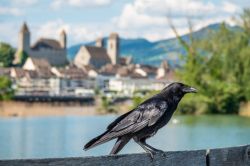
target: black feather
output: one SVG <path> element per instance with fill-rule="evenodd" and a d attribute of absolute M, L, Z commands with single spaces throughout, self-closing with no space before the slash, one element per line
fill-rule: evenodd
<path fill-rule="evenodd" d="M 116 143 L 111 152 L 111 154 L 116 154 L 126 145 L 128 141 L 132 138 L 141 146 L 148 152 L 153 156 L 153 152 L 156 152 L 157 150 L 145 142 L 148 138 L 152 137 L 157 131 L 168 123 L 176 109 L 179 103 L 183 96 L 187 93 L 195 93 L 194 88 L 188 86 L 181 83 L 172 83 L 161 91 L 161 92 L 155 95 L 143 102 L 138 106 L 134 109 L 122 115 L 116 119 L 107 127 L 107 131 L 91 140 L 84 146 L 84 150 L 87 150 L 96 146 L 104 143 L 113 139 L 118 138 Z"/>
<path fill-rule="evenodd" d="M 98 145 L 96 143 L 105 135 L 110 131 L 107 131 L 102 134 L 96 137 L 91 140 L 86 144 L 85 145 L 83 149 L 86 150 L 87 150 L 95 146 L 95 144 Z M 98 144 L 100 144 L 99 142 Z"/>
<path fill-rule="evenodd" d="M 110 124 L 108 125 L 107 130 L 111 130 L 112 128 L 116 126 L 117 122 L 118 123 L 129 114 L 134 110 L 132 110 L 120 116 L 116 119 Z"/>

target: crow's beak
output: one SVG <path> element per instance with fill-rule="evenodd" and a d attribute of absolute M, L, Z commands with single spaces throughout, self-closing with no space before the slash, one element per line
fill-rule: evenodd
<path fill-rule="evenodd" d="M 185 87 L 183 90 L 183 92 L 188 93 L 197 93 L 197 89 L 196 89 L 192 87 Z"/>

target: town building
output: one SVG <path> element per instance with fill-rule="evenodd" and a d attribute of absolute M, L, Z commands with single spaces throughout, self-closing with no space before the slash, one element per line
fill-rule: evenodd
<path fill-rule="evenodd" d="M 59 40 L 43 38 L 38 39 L 32 46 L 31 43 L 31 33 L 26 23 L 24 23 L 21 28 L 21 29 L 19 33 L 19 41 L 17 51 L 15 55 L 15 59 L 13 63 L 18 64 L 22 61 L 20 55 L 22 52 L 26 53 L 29 57 L 40 58 L 46 59 L 52 66 L 62 66 L 68 63 L 67 56 L 67 38 L 66 31 L 62 30 L 59 37 Z"/>
<path fill-rule="evenodd" d="M 109 82 L 109 90 L 114 91 L 115 91 L 120 94 L 120 96 L 128 97 L 132 97 L 134 96 L 136 92 L 149 91 L 153 91 L 151 90 L 158 91 L 159 91 L 163 89 L 169 82 L 166 80 L 160 80 L 144 78 L 111 78 Z"/>
<path fill-rule="evenodd" d="M 22 68 L 12 68 L 10 74 L 13 81 L 13 86 L 15 90 L 15 95 L 20 96 L 70 96 L 93 97 L 94 95 L 95 84 L 95 80 L 87 75 L 87 73 L 82 69 L 74 67 L 76 66 L 60 67 L 52 67 L 46 59 L 40 58 L 33 58 L 29 57 L 26 61 Z"/>
<path fill-rule="evenodd" d="M 84 70 L 75 66 L 68 66 L 65 68 L 58 68 L 54 67 L 50 70 L 60 79 L 60 95 L 75 96 L 84 96 L 86 97 L 92 95 L 90 96 L 94 96 L 94 90 L 96 87 L 96 83 L 94 78 L 88 76 L 88 73 Z"/>
<path fill-rule="evenodd" d="M 99 69 L 104 66 L 108 64 L 117 65 L 127 65 L 133 62 L 131 57 L 120 57 L 119 54 L 119 37 L 117 33 L 111 33 L 108 40 L 107 48 L 108 49 L 104 48 L 104 43 L 102 38 L 97 38 L 95 46 L 81 46 L 75 57 L 74 62 L 75 65 L 80 68 L 84 68 L 84 66 L 92 66 L 97 69 Z"/>
<path fill-rule="evenodd" d="M 11 75 L 13 82 L 13 87 L 15 88 L 16 94 L 17 95 L 23 95 L 42 96 L 48 96 L 59 95 L 60 93 L 60 80 L 50 71 L 51 67 L 51 66 L 46 59 L 38 58 L 31 58 L 29 57 L 26 61 L 22 68 L 12 68 L 11 71 Z"/>
<path fill-rule="evenodd" d="M 175 75 L 173 70 L 171 69 L 169 64 L 168 61 L 164 60 L 164 62 L 163 60 L 160 66 L 157 70 L 156 80 L 157 79 L 165 79 L 171 81 L 175 80 L 174 79 L 174 75 Z"/>

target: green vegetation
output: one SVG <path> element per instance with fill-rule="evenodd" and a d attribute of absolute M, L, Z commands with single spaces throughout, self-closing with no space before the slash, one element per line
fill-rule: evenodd
<path fill-rule="evenodd" d="M 0 43 L 0 67 L 7 67 L 11 66 L 14 59 L 15 49 L 13 48 L 8 44 L 4 43 Z"/>
<path fill-rule="evenodd" d="M 99 113 L 103 114 L 108 113 L 117 113 L 117 110 L 110 100 L 111 99 L 106 98 L 108 97 L 102 96 L 101 99 L 101 108 L 99 109 Z"/>
<path fill-rule="evenodd" d="M 28 54 L 26 52 L 22 51 L 18 53 L 18 56 L 20 64 L 17 64 L 21 66 L 26 62 L 26 61 L 28 57 Z"/>
<path fill-rule="evenodd" d="M 185 63 L 183 67 L 178 72 L 180 79 L 184 82 L 197 88 L 200 92 L 195 95 L 189 95 L 182 100 L 180 107 L 181 113 L 204 113 L 227 114 L 235 114 L 239 112 L 240 103 L 250 101 L 250 25 L 250 9 L 245 9 L 238 19 L 239 24 L 242 30 L 236 31 L 232 31 L 223 23 L 219 31 L 211 31 L 209 36 L 205 39 L 194 39 L 191 32 L 188 43 L 180 38 L 174 27 L 172 27 L 176 34 L 180 42 L 186 51 L 186 55 L 183 55 Z M 190 29 L 192 33 L 192 28 L 190 28 Z"/>
<path fill-rule="evenodd" d="M 5 100 L 11 99 L 13 95 L 13 90 L 11 86 L 12 84 L 10 79 L 4 76 L 0 76 L 0 101 Z"/>

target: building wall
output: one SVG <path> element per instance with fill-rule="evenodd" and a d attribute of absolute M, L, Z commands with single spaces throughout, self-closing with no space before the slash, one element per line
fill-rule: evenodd
<path fill-rule="evenodd" d="M 19 39 L 18 50 L 21 51 L 26 51 L 24 52 L 28 53 L 30 49 L 30 33 L 28 32 L 21 32 L 23 31 L 19 32 Z"/>
<path fill-rule="evenodd" d="M 110 38 L 108 42 L 108 46 L 107 51 L 109 56 L 111 60 L 112 65 L 113 64 L 117 64 L 118 63 L 119 55 L 119 39 L 117 38 Z"/>
<path fill-rule="evenodd" d="M 166 85 L 166 81 L 160 81 L 153 79 L 140 79 L 120 78 L 122 79 L 116 78 L 112 78 L 114 79 L 110 79 L 109 84 L 109 89 L 113 91 L 116 91 L 122 93 L 126 95 L 133 96 L 133 93 L 136 91 L 141 91 L 146 90 L 150 91 L 155 90 L 162 90 Z"/>
<path fill-rule="evenodd" d="M 82 46 L 75 57 L 74 62 L 74 63 L 77 67 L 81 68 L 87 65 L 89 65 L 90 61 L 90 56 L 88 52 L 84 46 Z"/>
<path fill-rule="evenodd" d="M 60 40 L 59 41 L 62 48 L 65 49 L 67 48 L 67 38 L 65 33 L 63 32 L 65 31 L 61 32 L 60 36 Z"/>
<path fill-rule="evenodd" d="M 30 51 L 29 54 L 30 57 L 41 58 L 43 58 L 47 60 L 51 65 L 60 66 L 67 64 L 68 62 L 66 55 L 67 55 L 66 50 L 63 49 L 59 50 L 42 49 L 41 49 L 37 51 L 33 50 Z"/>
<path fill-rule="evenodd" d="M 36 69 L 31 59 L 32 58 L 28 58 L 23 66 L 23 69 L 28 70 L 36 70 Z"/>

